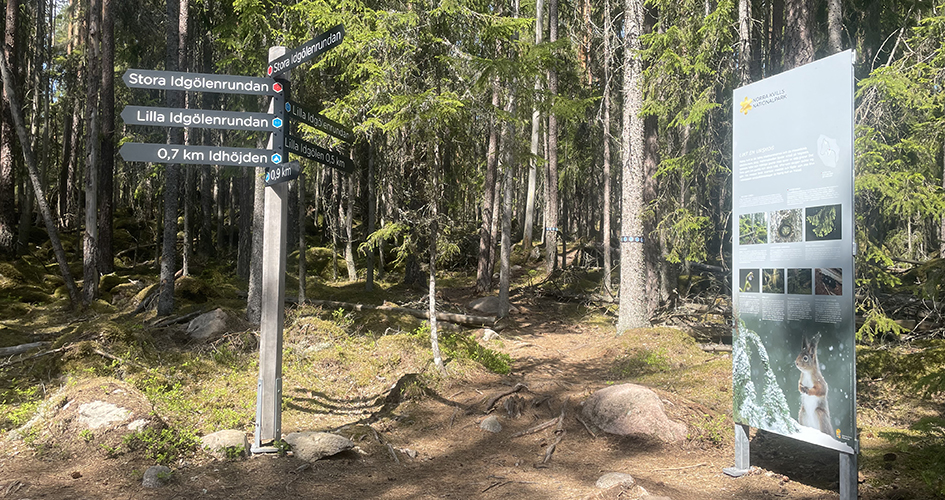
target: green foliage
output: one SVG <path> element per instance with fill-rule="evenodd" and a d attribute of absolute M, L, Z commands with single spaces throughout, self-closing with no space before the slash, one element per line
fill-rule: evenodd
<path fill-rule="evenodd" d="M 835 229 L 836 217 L 836 207 L 832 206 L 819 211 L 815 214 L 807 216 L 807 223 L 812 227 L 812 231 L 815 236 L 822 238 L 833 232 Z"/>
<path fill-rule="evenodd" d="M 475 361 L 494 373 L 507 374 L 511 372 L 512 358 L 508 355 L 483 346 L 473 338 L 460 332 L 453 332 L 440 330 L 438 337 L 440 347 L 447 356 Z M 413 336 L 419 339 L 430 339 L 430 328 L 429 323 L 424 323 L 412 332 Z"/>
<path fill-rule="evenodd" d="M 40 386 L 31 384 L 24 380 L 13 379 L 3 384 L 5 388 L 0 401 L 0 429 L 10 429 L 19 427 L 26 423 L 35 413 L 43 398 Z"/>
<path fill-rule="evenodd" d="M 200 441 L 193 431 L 164 428 L 160 430 L 149 428 L 126 435 L 123 439 L 122 446 L 129 451 L 141 451 L 150 460 L 162 465 L 167 465 L 173 462 L 179 457 L 193 453 L 198 447 Z"/>
<path fill-rule="evenodd" d="M 671 364 L 665 348 L 661 347 L 656 349 L 642 348 L 637 348 L 630 350 L 627 354 L 619 356 L 616 360 L 611 370 L 613 374 L 616 378 L 625 379 L 653 373 L 664 372 L 671 368 Z"/>

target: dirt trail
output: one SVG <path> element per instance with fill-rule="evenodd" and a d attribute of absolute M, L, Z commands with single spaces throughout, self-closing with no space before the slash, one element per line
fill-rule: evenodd
<path fill-rule="evenodd" d="M 606 472 L 629 472 L 649 493 L 679 500 L 746 498 L 820 499 L 837 497 L 836 493 L 798 482 L 822 473 L 795 469 L 792 477 L 759 469 L 747 477 L 732 479 L 722 474 L 722 468 L 732 465 L 732 447 L 710 445 L 697 439 L 670 446 L 633 439 L 591 435 L 578 419 L 580 404 L 592 392 L 613 382 L 611 371 L 618 344 L 610 328 L 561 322 L 545 311 L 527 309 L 516 316 L 514 326 L 504 331 L 501 346 L 515 361 L 511 376 L 481 375 L 439 388 L 434 397 L 414 397 L 402 402 L 389 417 L 371 424 L 345 428 L 338 432 L 355 440 L 358 450 L 309 465 L 292 457 L 259 456 L 239 461 L 215 462 L 200 458 L 175 464 L 173 482 L 161 490 L 144 490 L 140 485 L 141 473 L 151 464 L 129 455 L 107 460 L 99 454 L 40 460 L 21 442 L 6 449 L 0 460 L 0 498 L 95 499 L 136 498 L 149 499 L 182 498 L 230 499 L 234 498 L 431 499 L 450 498 L 587 499 L 632 498 L 629 492 L 599 490 L 594 483 Z M 497 435 L 480 430 L 485 401 L 521 383 L 528 388 L 516 394 L 525 400 L 520 418 L 508 418 L 500 400 L 494 413 L 504 427 Z M 553 427 L 520 438 L 511 435 L 558 416 L 566 403 L 563 436 L 547 464 L 542 462 L 549 445 L 557 439 Z M 660 391 L 670 416 L 678 421 L 700 411 L 700 406 L 672 393 Z M 789 444 L 779 443 L 756 458 L 777 468 L 798 460 Z M 829 467 L 830 459 L 807 457 L 801 461 Z M 769 454 L 788 450 L 782 460 Z"/>

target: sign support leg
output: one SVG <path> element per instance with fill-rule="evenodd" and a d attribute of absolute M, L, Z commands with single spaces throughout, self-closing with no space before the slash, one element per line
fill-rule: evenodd
<path fill-rule="evenodd" d="M 283 339 L 288 206 L 288 184 L 282 183 L 267 187 L 265 191 L 261 310 L 260 333 L 260 368 L 258 384 L 256 421 L 253 453 L 269 453 L 278 451 L 277 443 L 281 438 L 282 357 Z M 280 163 L 284 157 L 281 130 L 270 135 L 269 149 L 280 158 L 272 163 Z M 274 97 L 270 104 L 270 114 L 284 106 L 284 98 Z M 272 47 L 270 51 L 270 60 L 282 55 L 285 47 Z"/>
<path fill-rule="evenodd" d="M 746 474 L 750 468 L 750 460 L 749 425 L 735 423 L 735 466 L 723 469 L 724 474 L 734 477 L 740 477 Z"/>
<path fill-rule="evenodd" d="M 856 500 L 858 496 L 858 475 L 857 454 L 841 453 L 839 458 L 840 462 L 840 500 Z"/>

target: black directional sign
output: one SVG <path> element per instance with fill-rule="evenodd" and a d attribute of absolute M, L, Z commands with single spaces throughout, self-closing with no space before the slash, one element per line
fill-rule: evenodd
<path fill-rule="evenodd" d="M 268 168 L 265 179 L 265 184 L 267 187 L 299 178 L 301 168 L 298 161 L 292 161 Z"/>
<path fill-rule="evenodd" d="M 286 135 L 285 140 L 285 145 L 286 151 L 311 159 L 328 166 L 349 173 L 353 173 L 354 169 L 352 160 L 334 151 L 328 150 L 314 144 L 292 136 Z"/>
<path fill-rule="evenodd" d="M 337 25 L 313 39 L 298 48 L 271 62 L 267 69 L 267 76 L 274 77 L 318 56 L 340 44 L 344 38 L 345 32 L 343 25 Z"/>
<path fill-rule="evenodd" d="M 314 111 L 307 109 L 296 103 L 291 101 L 286 101 L 285 108 L 288 117 L 302 122 L 337 138 L 349 143 L 353 141 L 353 132 L 348 128 Z"/>
<path fill-rule="evenodd" d="M 266 149 L 237 148 L 225 147 L 135 143 L 126 143 L 120 149 L 120 154 L 125 161 L 136 162 L 217 165 L 251 167 L 270 167 L 282 163 L 283 159 L 282 155 Z"/>
<path fill-rule="evenodd" d="M 123 81 L 130 88 L 174 90 L 273 96 L 283 92 L 283 85 L 268 78 L 231 75 L 223 75 L 149 70 L 129 69 L 123 74 Z"/>
<path fill-rule="evenodd" d="M 131 125 L 144 125 L 174 127 L 208 128 L 219 129 L 261 131 L 271 132 L 284 126 L 282 119 L 271 114 L 207 110 L 133 106 L 126 106 L 120 115 L 125 123 Z"/>

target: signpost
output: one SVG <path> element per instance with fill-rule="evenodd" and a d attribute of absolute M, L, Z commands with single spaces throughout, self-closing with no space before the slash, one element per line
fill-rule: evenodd
<path fill-rule="evenodd" d="M 238 166 L 243 167 L 268 167 L 282 163 L 284 156 L 267 149 L 236 148 L 232 147 L 174 145 L 163 144 L 126 143 L 120 149 L 120 154 L 125 161 L 140 162 L 212 165 Z"/>
<path fill-rule="evenodd" d="M 286 111 L 290 119 L 296 120 L 300 121 L 341 140 L 349 143 L 353 141 L 353 132 L 348 128 L 323 116 L 319 113 L 305 108 L 297 103 L 287 100 L 285 106 Z"/>
<path fill-rule="evenodd" d="M 299 177 L 301 169 L 298 161 L 292 161 L 268 168 L 265 179 L 265 185 L 268 187 L 278 184 L 297 179 Z"/>
<path fill-rule="evenodd" d="M 128 88 L 172 90 L 224 93 L 270 96 L 280 94 L 283 90 L 282 85 L 268 78 L 232 75 L 202 74 L 198 73 L 129 69 L 123 74 L 123 80 Z"/>
<path fill-rule="evenodd" d="M 343 40 L 345 33 L 343 25 L 337 25 L 294 50 L 290 52 L 286 52 L 280 57 L 270 60 L 267 70 L 267 75 L 274 78 L 283 73 L 287 72 L 291 69 L 300 65 L 307 61 L 317 57 L 340 44 Z"/>
<path fill-rule="evenodd" d="M 285 163 L 288 151 L 348 173 L 353 172 L 353 161 L 345 156 L 284 133 L 289 116 L 347 142 L 353 141 L 353 133 L 346 127 L 287 100 L 289 89 L 288 77 L 280 77 L 293 68 L 320 55 L 341 43 L 345 34 L 344 26 L 338 25 L 291 52 L 284 47 L 271 47 L 269 53 L 268 78 L 132 69 L 125 72 L 123 79 L 128 88 L 260 95 L 271 97 L 268 113 L 258 113 L 134 106 L 125 107 L 121 115 L 127 125 L 209 128 L 266 132 L 270 134 L 267 149 L 158 144 L 125 143 L 119 152 L 126 161 L 160 163 L 219 165 L 266 168 L 260 334 L 260 370 L 257 385 L 256 418 L 252 453 L 277 452 L 276 441 L 281 440 L 282 340 L 284 317 L 288 181 L 299 178 L 301 168 L 298 161 Z"/>
<path fill-rule="evenodd" d="M 273 115 L 265 113 L 255 113 L 209 110 L 131 106 L 126 106 L 121 115 L 124 122 L 129 125 L 202 128 L 271 132 L 284 126 L 284 120 Z"/>
<path fill-rule="evenodd" d="M 733 109 L 733 304 L 735 327 L 733 334 L 733 411 L 736 424 L 736 467 L 724 471 L 734 477 L 745 473 L 749 466 L 749 425 L 839 451 L 841 500 L 857 499 L 857 454 L 854 293 L 853 118 L 853 55 L 849 50 L 735 90 Z"/>
<path fill-rule="evenodd" d="M 353 163 L 351 159 L 339 154 L 293 136 L 285 135 L 285 147 L 287 151 L 306 158 L 314 160 L 325 165 L 342 171 L 346 173 L 353 173 Z"/>

